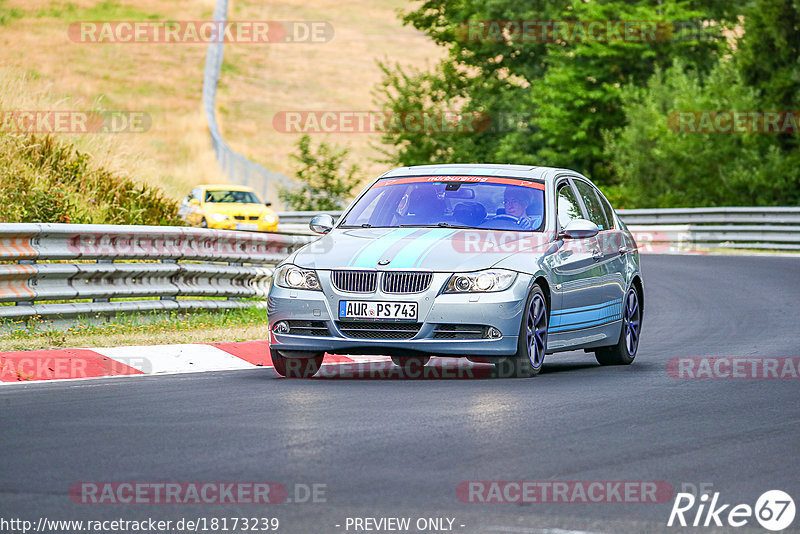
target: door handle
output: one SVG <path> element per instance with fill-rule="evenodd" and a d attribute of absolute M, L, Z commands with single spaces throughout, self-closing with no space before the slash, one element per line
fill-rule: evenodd
<path fill-rule="evenodd" d="M 598 248 L 592 251 L 592 256 L 594 260 L 595 261 L 599 261 L 602 259 L 603 255 L 602 250 Z"/>
<path fill-rule="evenodd" d="M 621 247 L 619 250 L 619 254 L 622 255 L 626 254 L 627 253 L 633 252 L 634 249 L 633 249 L 626 247 Z"/>

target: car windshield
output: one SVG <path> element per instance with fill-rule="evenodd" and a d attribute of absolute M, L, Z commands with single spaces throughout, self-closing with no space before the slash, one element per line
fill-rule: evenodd
<path fill-rule="evenodd" d="M 433 226 L 478 228 L 497 230 L 542 231 L 544 224 L 544 182 L 514 178 L 475 176 L 421 176 L 402 178 L 388 178 L 377 181 L 357 202 L 342 221 L 340 227 L 429 227 Z"/>
<path fill-rule="evenodd" d="M 207 190 L 205 194 L 205 202 L 216 203 L 242 203 L 259 204 L 260 202 L 254 193 L 247 191 L 225 190 Z"/>

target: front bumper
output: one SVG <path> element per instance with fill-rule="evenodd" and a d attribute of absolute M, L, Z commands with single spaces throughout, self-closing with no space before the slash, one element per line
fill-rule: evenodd
<path fill-rule="evenodd" d="M 260 220 L 258 221 L 250 221 L 224 220 L 219 222 L 208 219 L 207 222 L 209 228 L 227 230 L 253 231 L 264 232 L 277 232 L 278 224 L 277 220 L 273 223 L 269 224 Z M 241 225 L 248 225 L 246 228 Z M 250 225 L 255 225 L 252 227 L 248 226 Z"/>
<path fill-rule="evenodd" d="M 323 291 L 291 290 L 273 285 L 269 293 L 268 308 L 270 327 L 270 344 L 272 349 L 293 352 L 329 352 L 343 354 L 413 355 L 417 353 L 433 355 L 496 357 L 516 354 L 521 318 L 532 280 L 529 275 L 519 274 L 513 285 L 505 291 L 489 293 L 444 294 L 440 291 L 451 274 L 436 273 L 430 288 L 422 293 L 408 295 L 386 294 L 379 291 L 365 296 L 340 292 L 331 285 L 328 271 L 317 271 Z M 339 300 L 361 300 L 407 302 L 417 302 L 419 332 L 407 339 L 380 339 L 351 337 L 341 332 L 344 321 L 340 323 L 338 315 Z M 445 325 L 454 324 L 492 326 L 500 331 L 501 337 L 491 339 L 485 336 L 479 339 L 437 338 L 435 331 Z M 274 325 L 280 321 L 307 321 L 327 327 L 327 331 L 316 332 L 312 335 L 279 334 L 274 331 Z M 375 323 L 379 321 L 356 321 Z"/>

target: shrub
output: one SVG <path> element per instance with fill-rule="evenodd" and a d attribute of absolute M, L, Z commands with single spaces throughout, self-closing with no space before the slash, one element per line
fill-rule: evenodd
<path fill-rule="evenodd" d="M 355 165 L 346 168 L 344 163 L 348 153 L 348 149 L 338 149 L 322 142 L 315 153 L 311 147 L 310 135 L 303 135 L 298 142 L 298 152 L 290 157 L 300 164 L 296 176 L 302 185 L 289 188 L 282 188 L 279 192 L 280 199 L 285 202 L 288 210 L 310 211 L 340 210 L 344 208 L 353 188 L 358 185 L 359 179 L 355 176 L 359 168 Z"/>
<path fill-rule="evenodd" d="M 796 205 L 800 200 L 800 154 L 787 155 L 780 148 L 782 134 L 768 133 L 682 133 L 669 128 L 670 112 L 728 110 L 751 111 L 762 109 L 756 90 L 744 84 L 732 60 L 723 60 L 703 79 L 696 71 L 688 70 L 679 62 L 665 72 L 656 72 L 645 88 L 630 87 L 623 92 L 623 108 L 627 125 L 616 132 L 606 134 L 606 151 L 620 183 L 605 189 L 611 200 L 616 200 L 617 206 L 626 208 L 763 205 Z"/>
<path fill-rule="evenodd" d="M 0 134 L 0 221 L 15 223 L 31 222 L 42 223 L 133 224 L 158 225 L 171 225 L 182 224 L 177 214 L 178 204 L 167 197 L 159 189 L 118 176 L 96 165 L 88 154 L 76 150 L 72 145 L 48 136 Z"/>

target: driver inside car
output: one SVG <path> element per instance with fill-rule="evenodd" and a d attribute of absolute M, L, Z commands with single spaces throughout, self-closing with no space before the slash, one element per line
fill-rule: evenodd
<path fill-rule="evenodd" d="M 522 187 L 514 186 L 510 186 L 505 189 L 504 196 L 504 202 L 505 214 L 517 218 L 517 224 L 521 230 L 530 230 L 538 228 L 542 222 L 543 211 L 540 199 L 536 199 L 534 192 Z"/>

